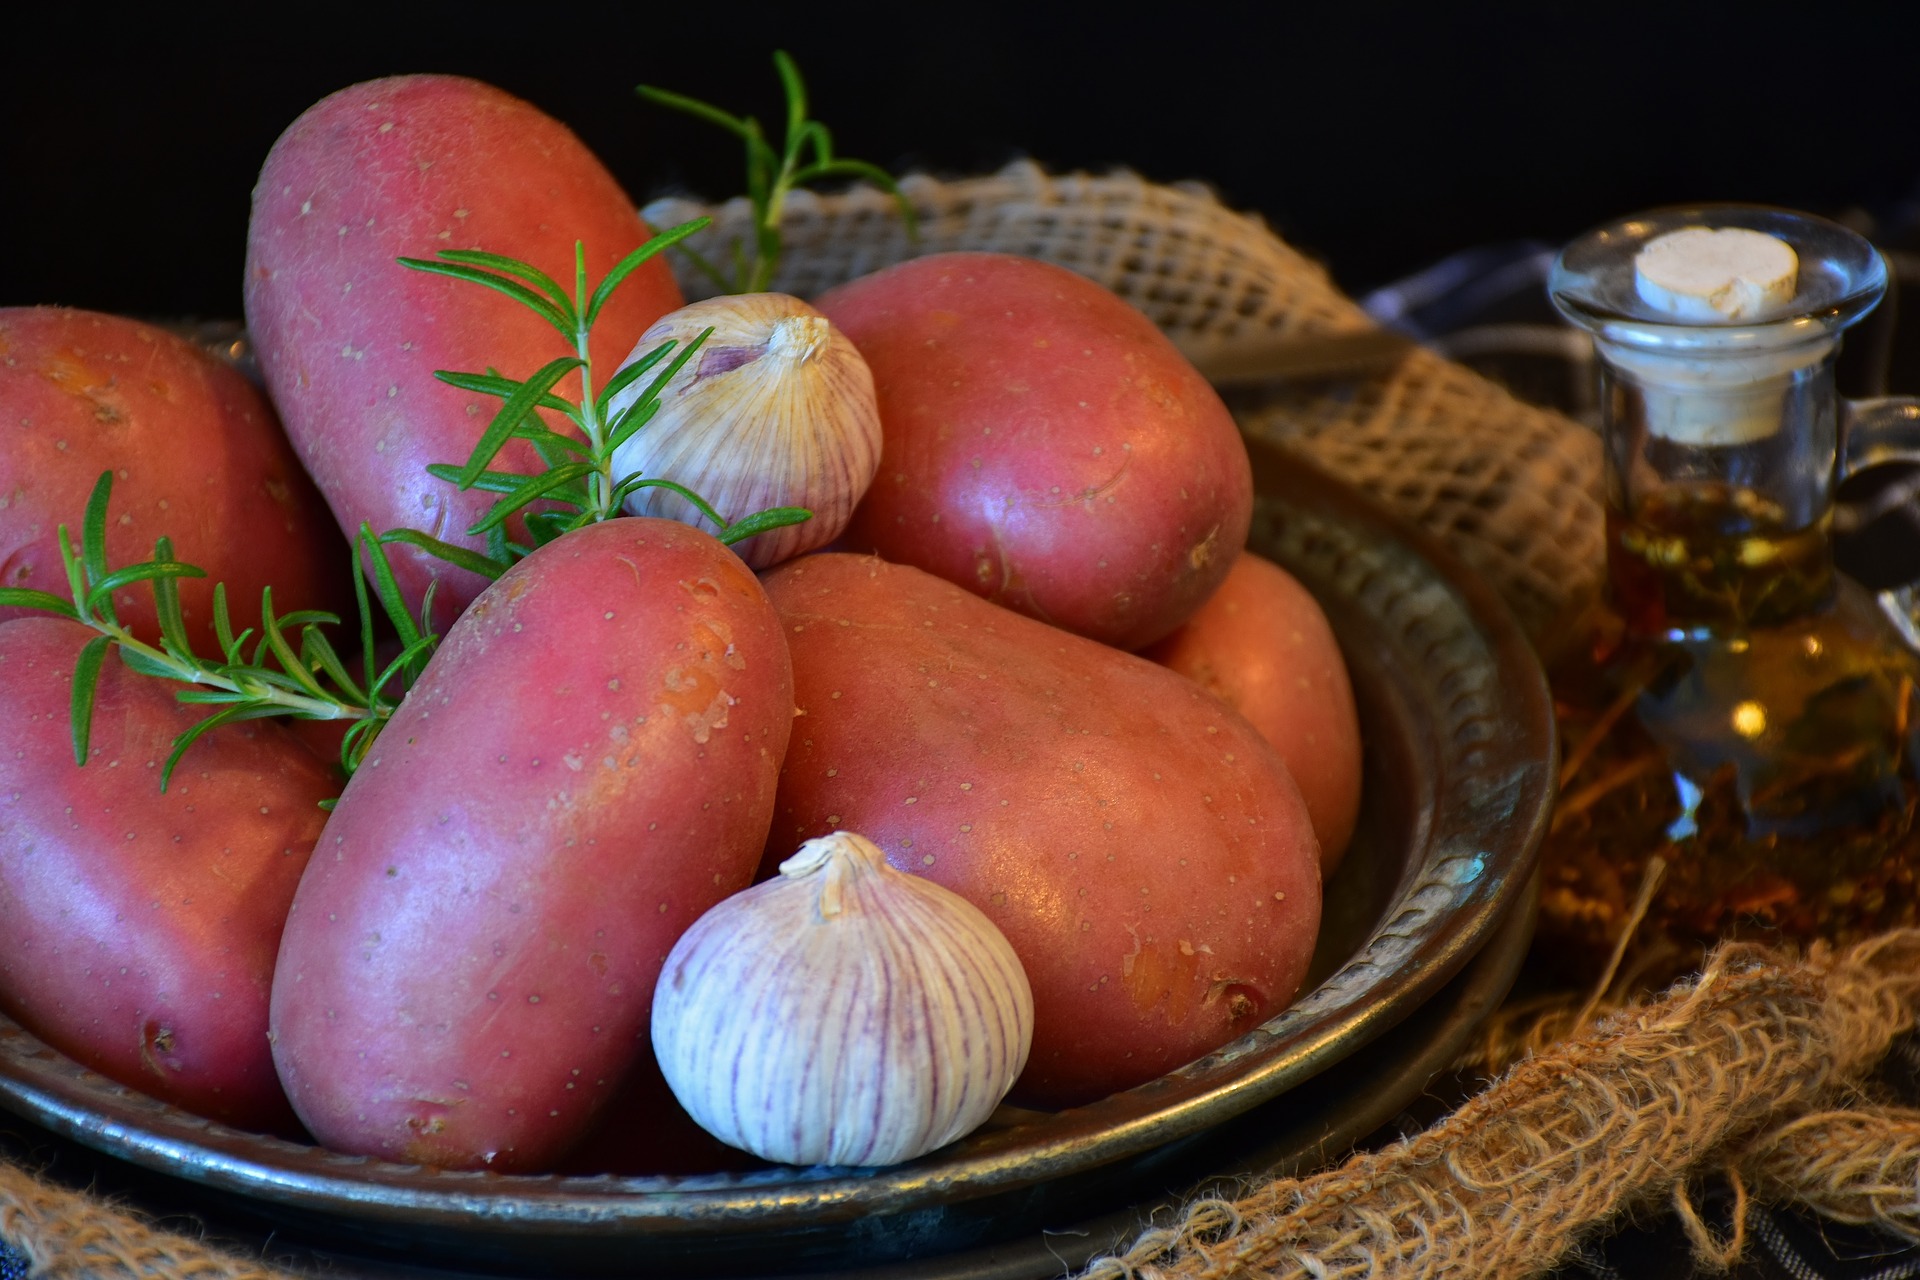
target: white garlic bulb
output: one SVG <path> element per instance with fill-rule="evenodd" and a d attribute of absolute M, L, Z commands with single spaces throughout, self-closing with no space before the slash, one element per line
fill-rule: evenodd
<path fill-rule="evenodd" d="M 1006 937 L 971 903 L 933 882 L 891 869 L 880 849 L 860 835 L 840 832 L 808 841 L 781 865 L 779 875 L 723 901 L 696 922 L 671 951 L 657 986 L 652 1013 L 652 1043 L 673 1093 L 695 1120 L 720 1140 L 778 1163 L 880 1166 L 912 1159 L 971 1131 L 989 1116 L 1025 1066 L 1033 1032 L 1033 1002 L 1028 980 Z"/>
<path fill-rule="evenodd" d="M 672 338 L 686 345 L 711 326 L 711 336 L 663 389 L 655 416 L 612 454 L 616 477 L 639 473 L 685 485 L 731 521 L 770 507 L 795 506 L 812 509 L 812 519 L 751 537 L 733 547 L 750 566 L 763 568 L 824 545 L 839 535 L 875 475 L 880 455 L 881 429 L 871 372 L 851 341 L 809 305 L 786 294 L 764 293 L 711 298 L 669 312 L 646 331 L 623 367 Z M 710 526 L 689 502 L 666 488 L 652 487 L 634 491 L 625 504 L 629 512 Z M 656 373 L 650 373 L 608 402 L 614 415 L 636 400 Z"/>

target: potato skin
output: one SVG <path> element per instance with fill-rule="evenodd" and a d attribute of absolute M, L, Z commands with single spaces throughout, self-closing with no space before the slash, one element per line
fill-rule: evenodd
<path fill-rule="evenodd" d="M 236 1127 L 291 1134 L 299 1129 L 275 1076 L 266 1032 L 271 973 L 287 908 L 326 817 L 318 803 L 335 792 L 330 772 L 281 726 L 268 720 L 229 725 L 206 734 L 183 758 L 164 794 L 158 776 L 174 738 L 200 716 L 177 702 L 168 683 L 137 675 L 110 656 L 101 675 L 87 766 L 74 765 L 68 704 L 74 663 L 92 631 L 65 619 L 41 616 L 0 623 L 0 721 L 10 726 L 0 758 L 0 1007 L 41 1039 L 104 1076 Z"/>
<path fill-rule="evenodd" d="M 1332 875 L 1349 843 L 1358 816 L 1362 771 L 1362 749 L 1354 695 L 1339 645 L 1322 609 L 1302 584 L 1279 565 L 1245 551 L 1218 590 L 1186 624 L 1141 655 L 1188 676 L 1247 718 L 1280 753 L 1305 798 L 1321 848 L 1323 877 Z"/>
<path fill-rule="evenodd" d="M 1224 1043 L 1286 1006 L 1304 978 L 1319 923 L 1318 853 L 1303 800 L 1273 750 L 1245 721 L 1188 681 L 1154 664 L 1013 614 L 918 570 L 856 555 L 815 555 L 777 567 L 764 580 L 788 630 L 799 706 L 765 867 L 811 837 L 846 828 L 876 841 L 896 868 L 927 876 L 967 897 L 1006 933 L 1033 984 L 1036 1026 L 1030 1062 L 1011 1097 L 1028 1105 L 1072 1106 L 1151 1079 Z"/>
<path fill-rule="evenodd" d="M 56 534 L 64 522 L 78 550 L 87 499 L 103 470 L 115 472 L 106 548 L 113 568 L 151 559 L 156 537 L 170 537 L 176 557 L 205 569 L 209 577 L 180 582 L 182 609 L 197 650 L 215 655 L 211 605 L 214 583 L 225 581 L 235 632 L 258 624 L 262 586 L 273 585 L 276 611 L 351 606 L 348 545 L 337 535 L 320 496 L 302 470 L 265 397 L 240 373 L 174 334 L 125 318 L 62 308 L 0 308 L 0 585 L 69 594 Z M 118 615 L 144 640 L 158 642 L 151 591 L 138 584 L 114 595 Z M 0 621 L 31 612 L 0 607 Z"/>
<path fill-rule="evenodd" d="M 1253 487 L 1245 446 L 1217 394 L 1145 316 L 1094 282 L 1051 264 L 1000 254 L 956 253 L 910 260 L 828 291 L 815 305 L 851 338 L 873 371 L 885 438 L 880 467 L 848 530 L 846 546 L 927 570 L 998 604 L 1129 651 L 1159 639 L 1185 620 L 1222 580 L 1248 532 Z"/>
<path fill-rule="evenodd" d="M 292 123 L 271 149 L 253 194 L 245 279 L 245 313 L 273 399 L 302 458 L 344 529 L 412 527 L 478 549 L 485 541 L 464 534 L 492 500 L 478 491 L 463 493 L 426 473 L 428 463 L 463 463 L 500 403 L 440 384 L 433 371 L 498 371 L 520 379 L 573 350 L 557 331 L 519 303 L 480 286 L 400 267 L 396 257 L 430 258 L 444 249 L 480 249 L 528 261 L 572 288 L 575 240 L 583 242 L 593 284 L 651 234 L 618 184 L 569 130 L 531 105 L 482 82 L 451 76 L 408 75 L 357 84 L 321 100 Z M 663 257 L 642 268 L 615 293 L 595 326 L 593 341 L 605 376 L 658 316 L 680 305 L 680 295 Z M 389 549 L 403 590 L 416 609 L 430 578 L 440 578 L 435 615 L 443 629 L 486 583 L 408 546 Z M 539 465 L 529 445 L 516 441 L 500 455 L 497 469 L 525 472 Z M 577 375 L 558 389 L 577 400 Z"/>
<path fill-rule="evenodd" d="M 778 621 L 751 571 L 711 536 L 675 522 L 633 517 L 587 527 L 540 548 L 484 592 L 450 633 L 347 787 L 296 897 L 281 948 L 272 1008 L 276 1063 L 297 1111 L 317 1138 L 333 1149 L 451 1167 L 548 1168 L 583 1131 L 647 1042 L 652 989 L 671 944 L 709 906 L 750 882 L 765 836 L 793 712 L 791 669 Z"/>

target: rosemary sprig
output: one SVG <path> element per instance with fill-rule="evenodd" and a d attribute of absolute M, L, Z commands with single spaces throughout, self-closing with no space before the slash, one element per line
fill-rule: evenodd
<path fill-rule="evenodd" d="M 614 452 L 655 415 L 662 390 L 705 341 L 705 332 L 676 353 L 674 341 L 665 342 L 624 367 L 596 391 L 590 333 L 611 293 L 643 263 L 707 225 L 705 218 L 662 231 L 623 259 L 598 285 L 589 291 L 583 245 L 576 242 L 574 287 L 571 295 L 539 268 L 505 256 L 477 251 L 441 251 L 435 260 L 400 258 L 401 266 L 467 281 L 500 292 L 534 311 L 571 343 L 575 354 L 553 360 L 525 380 L 511 379 L 490 368 L 483 373 L 437 370 L 434 377 L 455 388 L 500 399 L 501 405 L 463 465 L 432 463 L 428 472 L 459 487 L 501 495 L 467 533 L 487 538 L 485 555 L 410 528 L 386 531 L 379 540 L 413 545 L 451 563 L 495 580 L 524 555 L 571 530 L 619 516 L 626 497 L 642 488 L 663 487 L 684 497 L 715 526 L 715 537 L 728 544 L 811 517 L 805 508 L 773 508 L 730 521 L 689 488 L 667 478 L 615 474 Z M 491 469 L 500 450 L 513 439 L 527 439 L 547 469 L 531 476 Z M 539 415 L 540 409 L 560 413 L 578 429 L 578 437 L 550 429 Z M 577 370 L 580 389 L 577 401 L 565 400 L 554 388 Z M 530 542 L 512 541 L 508 522 L 521 515 Z M 615 410 L 615 399 L 638 386 L 632 401 Z"/>
<path fill-rule="evenodd" d="M 177 586 L 181 579 L 206 577 L 204 570 L 175 558 L 169 539 L 157 539 L 152 560 L 115 569 L 108 568 L 105 541 L 113 473 L 107 471 L 96 482 L 85 511 L 80 548 L 76 551 L 66 524 L 57 529 L 70 598 L 27 588 L 0 588 L 0 606 L 38 609 L 80 622 L 99 633 L 84 646 L 76 664 L 71 700 L 72 734 L 76 765 L 86 765 L 99 679 L 108 650 L 115 649 L 126 666 L 142 674 L 183 683 L 178 700 L 214 710 L 176 738 L 159 780 L 163 793 L 184 753 L 205 733 L 226 723 L 276 716 L 354 722 L 342 742 L 341 765 L 350 775 L 421 669 L 437 639 L 427 622 L 432 599 L 427 600 L 418 623 L 408 614 L 384 550 L 364 524 L 358 542 L 375 580 L 375 591 L 403 646 L 384 669 L 376 667 L 374 623 L 364 576 L 355 573 L 364 679 L 354 679 L 322 627 L 340 624 L 338 616 L 320 611 L 274 612 L 271 587 L 262 590 L 262 627 L 234 634 L 223 583 L 213 593 L 213 624 L 221 655 L 212 661 L 196 654 L 186 630 Z M 136 582 L 147 582 L 154 594 L 162 642 L 156 647 L 136 637 L 118 619 L 112 599 L 115 592 Z"/>
<path fill-rule="evenodd" d="M 772 55 L 786 98 L 786 127 L 781 150 L 776 152 L 756 118 L 735 116 L 702 101 L 653 86 L 639 85 L 635 92 L 650 102 L 702 119 L 739 137 L 745 146 L 749 199 L 754 211 L 754 238 L 751 257 L 738 240 L 730 246 L 731 277 L 684 243 L 678 247 L 722 292 L 760 293 L 770 288 L 782 251 L 781 220 L 786 198 L 795 189 L 827 178 L 862 178 L 894 196 L 910 237 L 918 231 L 915 211 L 890 174 L 875 164 L 835 155 L 830 130 L 818 121 L 809 120 L 806 87 L 795 63 L 783 50 Z"/>

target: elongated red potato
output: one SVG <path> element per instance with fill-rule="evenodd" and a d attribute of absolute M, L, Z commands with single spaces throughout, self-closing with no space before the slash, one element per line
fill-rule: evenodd
<path fill-rule="evenodd" d="M 158 777 L 174 738 L 200 717 L 176 701 L 169 683 L 134 674 L 110 656 L 101 674 L 87 765 L 75 765 L 68 712 L 73 669 L 91 630 L 64 619 L 41 616 L 0 623 L 0 721 L 8 726 L 0 756 L 0 1008 L 48 1043 L 103 1075 L 212 1119 L 249 1129 L 295 1134 L 299 1130 L 275 1075 L 267 1037 L 270 977 L 288 905 L 326 816 L 318 804 L 335 790 L 330 772 L 280 726 L 267 720 L 231 725 L 206 733 L 183 757 L 164 795 Z"/>
<path fill-rule="evenodd" d="M 567 128 L 531 105 L 485 83 L 453 76 L 406 75 L 351 86 L 310 107 L 274 143 L 254 191 L 245 276 L 245 313 L 270 391 L 298 451 L 344 529 L 412 527 L 478 549 L 484 541 L 464 534 L 493 498 L 476 490 L 464 493 L 426 473 L 428 463 L 463 463 L 501 402 L 436 382 L 433 371 L 499 372 L 523 379 L 553 359 L 573 354 L 572 344 L 527 307 L 481 286 L 402 268 L 396 257 L 430 259 L 440 250 L 483 250 L 527 261 L 572 290 L 576 241 L 583 242 L 592 283 L 651 235 L 618 183 Z M 682 301 L 662 258 L 646 265 L 614 295 L 596 323 L 592 339 L 605 379 L 652 321 Z M 416 608 L 429 580 L 439 578 L 437 617 L 443 628 L 486 582 L 406 546 L 390 549 L 403 590 Z M 500 457 L 497 470 L 526 472 L 539 466 L 530 446 L 515 441 Z M 577 401 L 576 376 L 557 389 Z"/>
<path fill-rule="evenodd" d="M 273 586 L 276 611 L 350 608 L 348 544 L 337 535 L 321 498 L 305 475 L 264 396 L 238 371 L 167 331 L 120 317 L 53 307 L 0 309 L 0 585 L 70 595 L 56 536 L 65 523 L 78 550 L 87 500 L 103 470 L 115 473 L 106 543 L 113 568 L 151 559 L 157 537 L 169 537 L 176 557 L 207 570 L 209 577 L 180 582 L 181 608 L 196 647 L 207 657 L 216 654 L 211 605 L 214 583 L 225 581 L 235 632 L 258 625 L 262 586 Z M 113 596 L 120 617 L 144 640 L 157 643 L 158 631 L 150 590 L 138 583 Z M 0 621 L 28 611 L 0 607 Z"/>
<path fill-rule="evenodd" d="M 1279 566 L 1250 552 L 1242 554 L 1219 589 L 1187 624 L 1142 654 L 1194 680 L 1242 714 L 1275 746 L 1302 791 L 1321 847 L 1323 875 L 1332 875 L 1350 841 L 1358 815 L 1362 772 L 1361 740 L 1354 696 L 1340 648 L 1323 611 L 1303 585 Z"/>
<path fill-rule="evenodd" d="M 584 1133 L 624 1072 L 646 1052 L 652 989 L 670 946 L 707 907 L 749 883 L 765 840 L 793 711 L 791 669 L 778 621 L 753 573 L 711 536 L 677 523 L 634 516 L 588 527 L 540 548 L 483 593 L 450 633 L 345 790 L 294 903 L 280 953 L 272 1009 L 276 1066 L 301 1117 L 324 1146 L 450 1167 L 546 1169 Z"/>
<path fill-rule="evenodd" d="M 830 290 L 815 305 L 851 338 L 873 372 L 883 428 L 881 465 L 849 528 L 845 545 L 927 570 L 1004 606 L 1120 648 L 1135 649 L 1159 639 L 1192 614 L 1225 576 L 1248 531 L 1253 487 L 1245 446 L 1218 395 L 1146 317 L 1105 288 L 1060 267 L 1002 254 L 961 253 L 913 259 Z"/>
<path fill-rule="evenodd" d="M 1031 1057 L 1012 1098 L 1043 1107 L 1079 1104 L 1164 1074 L 1250 1029 L 1291 1002 L 1304 978 L 1320 920 L 1319 855 L 1304 802 L 1271 746 L 1240 717 L 1189 681 L 1152 663 L 1017 615 L 920 571 L 860 555 L 815 555 L 777 567 L 764 578 L 793 652 L 798 711 L 768 851 L 770 863 L 835 828 L 861 832 L 885 850 L 893 866 L 931 878 L 971 900 L 1008 936 L 1033 985 L 1036 1024 Z"/>

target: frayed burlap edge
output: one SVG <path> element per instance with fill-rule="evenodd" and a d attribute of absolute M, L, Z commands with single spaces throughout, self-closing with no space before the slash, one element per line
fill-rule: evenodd
<path fill-rule="evenodd" d="M 1582 1034 L 1522 1062 L 1448 1118 L 1420 1134 L 1316 1176 L 1272 1180 L 1241 1199 L 1194 1202 L 1175 1223 L 1146 1232 L 1128 1249 L 1090 1264 L 1088 1280 L 1220 1280 L 1244 1275 L 1287 1280 L 1404 1280 L 1439 1276 L 1525 1277 L 1549 1268 L 1603 1224 L 1640 1207 L 1671 1198 L 1687 1219 L 1686 1181 L 1702 1171 L 1730 1169 L 1745 1187 L 1849 1221 L 1870 1221 L 1914 1237 L 1913 1179 L 1920 1138 L 1912 1113 L 1842 1108 L 1897 1036 L 1912 1027 L 1920 988 L 1920 930 L 1880 936 L 1836 956 L 1821 949 L 1799 962 L 1744 945 L 1716 950 L 1700 976 L 1649 1002 L 1614 1014 Z M 1708 1240 L 1700 1227 L 1700 1247 L 1724 1265 L 1740 1242 Z M 1843 1127 L 1856 1146 L 1837 1160 L 1821 1144 Z"/>
<path fill-rule="evenodd" d="M 159 1228 L 142 1215 L 128 1211 L 99 1196 L 48 1182 L 18 1166 L 0 1162 L 0 1238 L 26 1256 L 33 1277 L 49 1280 L 291 1280 L 289 1274 L 239 1254 L 216 1248 L 189 1236 Z"/>

